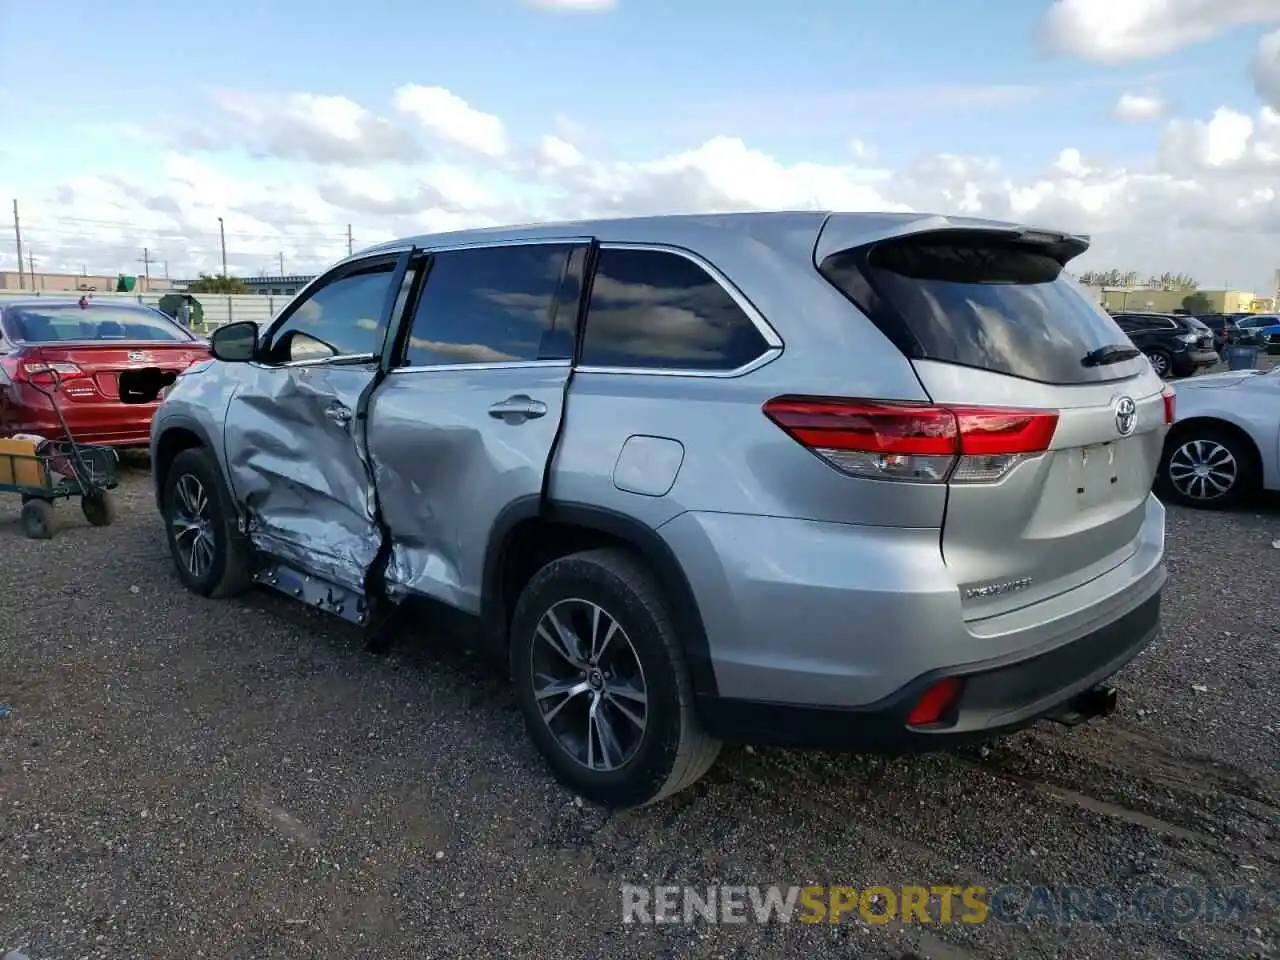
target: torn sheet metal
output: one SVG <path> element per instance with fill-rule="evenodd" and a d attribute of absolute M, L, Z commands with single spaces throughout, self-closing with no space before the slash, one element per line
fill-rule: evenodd
<path fill-rule="evenodd" d="M 374 561 L 382 539 L 376 520 L 371 472 L 366 459 L 357 412 L 360 395 L 374 377 L 374 365 L 324 365 L 269 369 L 256 367 L 232 400 L 226 423 L 227 463 L 235 494 L 249 516 L 248 534 L 256 548 L 348 588 L 363 589 L 366 572 Z"/>

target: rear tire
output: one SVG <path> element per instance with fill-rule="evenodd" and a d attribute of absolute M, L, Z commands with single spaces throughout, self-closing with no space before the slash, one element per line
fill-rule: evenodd
<path fill-rule="evenodd" d="M 1153 348 L 1146 350 L 1145 354 L 1150 362 L 1154 371 L 1163 379 L 1169 379 L 1173 377 L 1172 365 L 1172 357 L 1163 350 Z"/>
<path fill-rule="evenodd" d="M 625 550 L 603 547 L 554 560 L 537 572 L 521 594 L 511 623 L 510 664 L 517 698 L 529 735 L 559 780 L 587 799 L 616 809 L 655 803 L 691 785 L 713 765 L 721 744 L 703 730 L 695 714 L 692 687 L 672 619 L 654 579 L 642 563 Z M 550 643 L 553 635 L 562 635 L 556 622 L 570 634 L 562 647 Z M 552 684 L 563 685 L 564 692 L 547 693 Z"/>
<path fill-rule="evenodd" d="M 30 499 L 23 505 L 21 513 L 21 521 L 24 533 L 29 539 L 46 540 L 52 538 L 55 530 L 56 518 L 53 503 L 40 499 Z"/>
<path fill-rule="evenodd" d="M 1158 473 L 1158 486 L 1161 494 L 1173 503 L 1203 509 L 1226 509 L 1235 506 L 1258 489 L 1260 481 L 1253 450 L 1229 430 L 1207 424 L 1188 427 L 1170 436 L 1166 442 Z"/>
<path fill-rule="evenodd" d="M 167 471 L 162 503 L 168 541 L 178 577 L 190 591 L 211 598 L 227 598 L 245 592 L 252 584 L 252 551 L 249 542 L 237 529 L 237 517 L 233 501 L 223 481 L 220 467 L 215 457 L 207 448 L 197 447 L 182 451 L 174 458 Z"/>

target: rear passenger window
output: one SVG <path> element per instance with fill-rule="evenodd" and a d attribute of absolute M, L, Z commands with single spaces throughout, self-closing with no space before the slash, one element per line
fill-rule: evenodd
<path fill-rule="evenodd" d="M 591 292 L 580 362 L 588 366 L 700 371 L 731 371 L 752 362 L 768 349 L 767 341 L 727 290 L 701 266 L 681 255 L 664 251 L 606 248 L 600 250 Z"/>
<path fill-rule="evenodd" d="M 573 247 L 568 244 L 518 244 L 493 247 L 443 251 L 434 255 L 413 318 L 404 360 L 407 366 L 426 366 L 539 360 L 552 327 L 557 299 Z"/>

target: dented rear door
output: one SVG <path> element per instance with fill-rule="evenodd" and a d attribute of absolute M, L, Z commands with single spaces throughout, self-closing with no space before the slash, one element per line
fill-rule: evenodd
<path fill-rule="evenodd" d="M 571 239 L 505 243 L 434 251 L 426 267 L 426 276 L 385 383 L 376 393 L 369 414 L 369 444 L 382 514 L 392 540 L 386 580 L 390 593 L 427 596 L 468 612 L 479 612 L 484 557 L 494 523 L 511 505 L 540 498 L 561 425 L 589 240 Z"/>
<path fill-rule="evenodd" d="M 360 590 L 381 543 L 365 430 L 367 401 L 375 386 L 389 322 L 403 307 L 411 282 L 410 251 L 344 263 L 309 286 L 273 323 L 262 339 L 261 361 L 247 364 L 227 412 L 225 430 L 226 457 L 234 494 L 248 515 L 250 538 L 261 552 L 344 587 Z"/>

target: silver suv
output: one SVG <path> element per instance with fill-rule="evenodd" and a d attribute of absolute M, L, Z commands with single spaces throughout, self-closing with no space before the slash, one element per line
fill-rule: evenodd
<path fill-rule="evenodd" d="M 179 577 L 195 593 L 222 598 L 265 584 L 367 628 L 376 649 L 412 601 L 454 612 L 507 661 L 529 734 L 557 776 L 586 798 L 620 807 L 653 802 L 695 782 L 726 741 L 884 752 L 938 748 L 1006 732 L 1046 717 L 1072 723 L 1113 710 L 1116 692 L 1103 684 L 1156 634 L 1163 583 L 1164 508 L 1150 493 L 1174 397 L 1124 335 L 1062 269 L 1088 246 L 1087 238 L 1004 223 L 926 215 L 798 212 L 644 218 L 472 231 L 392 242 L 349 257 L 309 284 L 265 330 L 242 321 L 215 330 L 210 360 L 179 376 L 154 419 L 151 445 L 156 491 Z"/>

